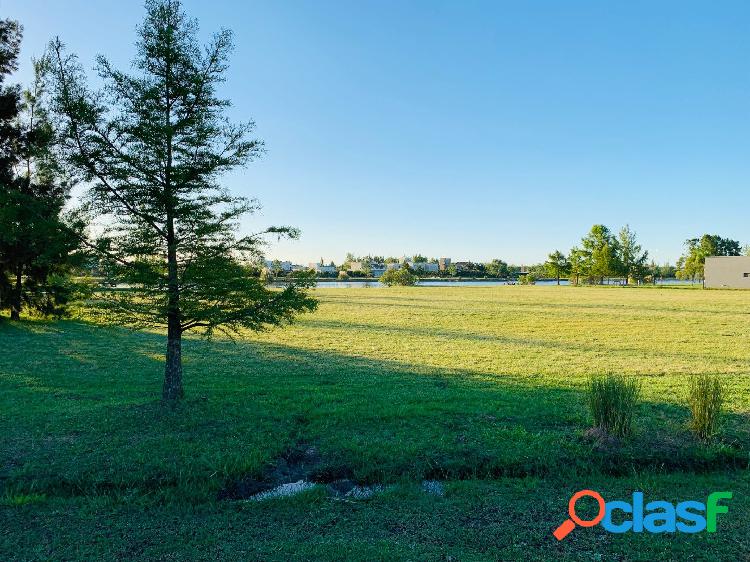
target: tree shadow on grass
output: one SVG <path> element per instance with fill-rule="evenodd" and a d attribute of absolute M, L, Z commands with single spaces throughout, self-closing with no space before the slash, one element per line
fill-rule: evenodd
<path fill-rule="evenodd" d="M 28 322 L 0 327 L 0 337 L 12 344 L 0 360 L 3 410 L 8 414 L 0 422 L 7 438 L 1 445 L 0 482 L 10 488 L 60 495 L 75 495 L 127 490 L 145 494 L 175 488 L 201 498 L 246 475 L 262 476 L 289 451 L 303 444 L 314 446 L 321 456 L 318 478 L 331 480 L 341 474 L 364 483 L 432 478 L 449 479 L 545 476 L 622 475 L 645 469 L 660 471 L 706 471 L 747 465 L 748 436 L 737 432 L 730 440 L 709 445 L 698 443 L 685 428 L 687 411 L 675 405 L 647 402 L 638 409 L 635 436 L 604 447 L 583 437 L 589 423 L 582 392 L 548 385 L 528 378 L 456 369 L 449 370 L 258 342 L 188 339 L 184 343 L 187 399 L 173 410 L 158 402 L 164 342 L 162 335 L 70 322 L 46 325 Z M 726 427 L 747 423 L 743 416 L 730 415 Z"/>

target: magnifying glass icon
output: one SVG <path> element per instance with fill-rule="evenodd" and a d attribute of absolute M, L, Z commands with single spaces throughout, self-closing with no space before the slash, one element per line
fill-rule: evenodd
<path fill-rule="evenodd" d="M 597 492 L 590 490 L 581 490 L 573 495 L 569 501 L 568 512 L 570 518 L 564 521 L 553 533 L 554 537 L 559 541 L 565 537 L 574 529 L 576 525 L 583 527 L 591 527 L 597 525 L 604 518 L 606 511 L 606 506 L 603 497 Z M 581 498 L 586 496 L 591 497 L 597 500 L 599 507 L 599 511 L 596 517 L 591 520 L 583 520 L 578 517 L 575 508 L 576 502 Z"/>

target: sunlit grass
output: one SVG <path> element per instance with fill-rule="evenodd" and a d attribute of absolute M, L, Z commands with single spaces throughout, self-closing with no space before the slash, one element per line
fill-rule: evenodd
<path fill-rule="evenodd" d="M 514 287 L 481 288 L 319 289 L 320 309 L 287 328 L 242 336 L 237 342 L 189 338 L 184 347 L 187 399 L 173 411 L 160 403 L 164 335 L 108 328 L 78 321 L 0 323 L 0 459 L 0 483 L 6 490 L 8 521 L 20 525 L 17 512 L 53 514 L 59 510 L 125 514 L 133 506 L 174 506 L 172 510 L 208 509 L 215 515 L 197 532 L 209 532 L 231 508 L 215 501 L 217 491 L 235 478 L 261 474 L 287 449 L 303 442 L 317 447 L 330 473 L 343 472 L 358 481 L 396 483 L 401 491 L 366 505 L 385 528 L 394 528 L 402 514 L 445 508 L 426 524 L 446 540 L 448 522 L 471 538 L 472 519 L 461 519 L 478 509 L 478 489 L 502 502 L 517 488 L 559 490 L 561 510 L 568 500 L 563 495 L 595 480 L 621 490 L 652 485 L 660 493 L 675 495 L 670 482 L 697 482 L 686 493 L 704 493 L 711 474 L 744 482 L 728 475 L 747 466 L 750 426 L 750 293 L 677 289 Z M 633 431 L 616 450 L 601 450 L 584 437 L 591 421 L 584 392 L 590 376 L 607 374 L 637 378 L 642 386 L 641 402 L 633 412 Z M 306 508 L 354 525 L 360 514 L 342 513 L 314 494 L 290 504 L 254 508 L 297 531 L 291 537 L 253 534 L 252 542 L 267 559 L 307 540 L 295 523 Z M 726 385 L 724 418 L 720 433 L 708 444 L 691 434 L 687 396 L 692 376 L 716 376 Z M 418 527 L 405 526 L 403 534 L 362 530 L 368 545 L 351 551 L 352 558 L 372 559 L 394 540 L 396 550 L 419 539 Z M 453 481 L 442 508 L 408 492 L 425 477 Z M 549 533 L 538 521 L 559 524 L 556 504 L 524 523 L 542 545 Z M 475 552 L 477 538 L 464 540 L 461 552 Z M 231 517 L 254 518 L 258 513 L 242 510 Z M 694 470 L 710 475 L 691 480 Z M 318 547 L 308 543 L 311 558 Z"/>

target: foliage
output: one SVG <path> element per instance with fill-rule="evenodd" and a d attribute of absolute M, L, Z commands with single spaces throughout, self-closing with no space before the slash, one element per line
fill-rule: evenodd
<path fill-rule="evenodd" d="M 702 237 L 690 239 L 685 242 L 686 252 L 679 259 L 677 263 L 677 276 L 681 279 L 704 279 L 705 258 L 709 256 L 737 256 L 741 255 L 741 247 L 738 241 L 733 240 L 716 235 L 704 234 Z"/>
<path fill-rule="evenodd" d="M 701 374 L 691 377 L 689 385 L 688 403 L 691 411 L 691 428 L 700 439 L 708 440 L 716 433 L 720 420 L 724 398 L 724 388 L 718 377 L 705 374 Z"/>
<path fill-rule="evenodd" d="M 494 259 L 485 265 L 485 271 L 488 275 L 492 277 L 504 279 L 509 277 L 510 273 L 509 267 L 507 263 L 500 259 Z"/>
<path fill-rule="evenodd" d="M 524 274 L 520 275 L 518 279 L 520 284 L 525 285 L 534 285 L 537 280 L 536 274 L 532 272 L 529 272 Z"/>
<path fill-rule="evenodd" d="M 338 272 L 338 277 L 337 275 L 338 280 L 343 281 L 345 281 L 349 279 L 350 278 L 349 274 L 345 271 L 344 272 L 343 270 Z"/>
<path fill-rule="evenodd" d="M 546 270 L 550 276 L 556 279 L 558 286 L 560 283 L 560 278 L 568 273 L 570 268 L 570 263 L 564 254 L 558 250 L 549 255 L 547 260 L 544 265 Z"/>
<path fill-rule="evenodd" d="M 632 429 L 632 420 L 639 397 L 640 391 L 640 385 L 637 379 L 620 375 L 592 376 L 589 381 L 588 390 L 588 402 L 595 426 L 602 429 L 611 435 L 622 437 L 630 434 Z"/>
<path fill-rule="evenodd" d="M 617 274 L 619 270 L 618 253 L 618 242 L 607 227 L 599 224 L 592 227 L 588 235 L 581 240 L 581 250 L 583 258 L 583 267 L 590 282 L 603 283 L 604 279 Z"/>
<path fill-rule="evenodd" d="M 216 330 L 236 332 L 244 328 L 254 330 L 291 321 L 296 313 L 315 309 L 315 301 L 303 290 L 312 285 L 309 277 L 300 278 L 279 291 L 267 289 L 257 276 L 247 274 L 242 259 L 259 259 L 266 235 L 297 237 L 300 233 L 291 227 L 270 227 L 254 235 L 236 236 L 238 219 L 259 209 L 257 201 L 233 196 L 219 182 L 224 173 L 253 161 L 263 153 L 263 142 L 250 138 L 254 128 L 252 121 L 233 125 L 225 115 L 230 101 L 218 97 L 218 87 L 224 80 L 232 44 L 232 33 L 222 29 L 204 49 L 199 43 L 197 24 L 185 16 L 178 0 L 148 0 L 146 18 L 138 30 L 139 37 L 132 75 L 114 68 L 105 57 L 98 58 L 98 72 L 105 89 L 91 92 L 75 56 L 67 55 L 59 39 L 50 45 L 54 63 L 56 109 L 59 116 L 63 146 L 69 165 L 91 186 L 86 207 L 107 228 L 95 247 L 108 259 L 115 278 L 133 289 L 126 291 L 100 293 L 96 301 L 104 318 L 132 327 L 167 326 L 167 347 L 163 399 L 172 401 L 182 396 L 181 334 L 199 327 L 209 336 Z"/>
<path fill-rule="evenodd" d="M 379 281 L 389 287 L 394 286 L 414 286 L 418 281 L 418 276 L 414 274 L 408 264 L 404 263 L 400 268 L 386 270 L 380 277 Z"/>
<path fill-rule="evenodd" d="M 638 281 L 642 281 L 648 273 L 648 252 L 643 250 L 641 245 L 638 244 L 636 235 L 627 224 L 620 231 L 618 237 L 618 243 L 620 271 L 625 279 L 627 285 L 631 279 Z"/>
<path fill-rule="evenodd" d="M 84 294 L 85 286 L 74 282 L 71 276 L 72 268 L 78 263 L 76 254 L 80 245 L 78 234 L 85 228 L 82 222 L 63 216 L 63 208 L 68 198 L 70 188 L 54 154 L 55 134 L 44 103 L 46 60 L 33 61 L 34 79 L 30 88 L 22 92 L 16 87 L 4 86 L 5 75 L 0 73 L 0 150 L 2 157 L 0 166 L 0 309 L 10 309 L 12 319 L 19 319 L 22 309 L 29 308 L 44 315 L 64 315 L 70 301 Z M 21 27 L 14 22 L 3 20 L 0 24 L 0 69 L 14 70 L 21 36 Z"/>

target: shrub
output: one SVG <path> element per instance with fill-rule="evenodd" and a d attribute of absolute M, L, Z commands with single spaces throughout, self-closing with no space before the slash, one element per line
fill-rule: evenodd
<path fill-rule="evenodd" d="M 708 440 L 716 433 L 719 424 L 723 403 L 724 387 L 717 377 L 704 374 L 692 377 L 690 382 L 688 400 L 691 413 L 691 421 L 690 426 L 693 432 L 702 440 Z"/>
<path fill-rule="evenodd" d="M 415 285 L 419 278 L 412 271 L 407 264 L 403 264 L 399 269 L 394 269 L 388 270 L 380 277 L 379 281 L 389 287 L 394 285 L 409 286 Z"/>
<path fill-rule="evenodd" d="M 588 389 L 590 409 L 596 426 L 611 435 L 622 437 L 631 433 L 632 419 L 640 394 L 640 384 L 636 379 L 618 375 L 603 375 L 590 378 Z"/>
<path fill-rule="evenodd" d="M 535 274 L 531 272 L 529 272 L 524 275 L 520 275 L 519 278 L 519 283 L 523 285 L 534 285 L 536 282 L 537 278 Z"/>
<path fill-rule="evenodd" d="M 338 280 L 345 281 L 349 279 L 350 278 L 349 274 L 345 271 L 341 270 L 343 271 L 339 271 L 338 276 Z"/>

